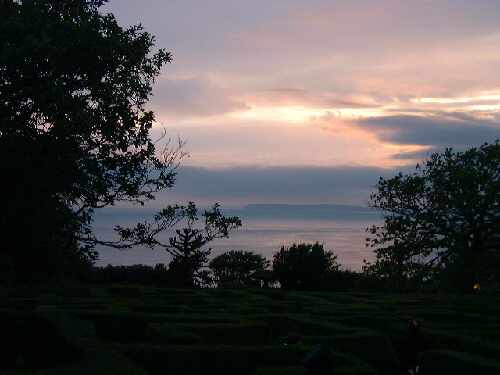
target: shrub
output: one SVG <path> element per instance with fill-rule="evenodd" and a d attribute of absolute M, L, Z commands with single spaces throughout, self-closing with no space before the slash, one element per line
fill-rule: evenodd
<path fill-rule="evenodd" d="M 324 344 L 332 347 L 341 352 L 350 353 L 371 366 L 378 370 L 383 374 L 395 374 L 398 369 L 398 362 L 395 351 L 389 339 L 382 335 L 366 333 L 354 333 L 354 334 L 317 337 L 311 337 L 307 338 L 306 342 L 318 344 Z"/>
<path fill-rule="evenodd" d="M 109 340 L 125 342 L 144 339 L 147 335 L 148 322 L 144 316 L 128 314 L 84 312 L 83 312 L 78 314 L 82 319 L 86 319 L 93 322 L 97 336 Z"/>
<path fill-rule="evenodd" d="M 431 343 L 433 349 L 449 349 L 458 352 L 465 352 L 491 358 L 498 358 L 500 351 L 500 345 L 492 343 L 486 342 L 483 340 L 476 338 L 466 337 L 452 333 L 438 332 L 434 332 L 430 331 L 429 335 Z"/>
<path fill-rule="evenodd" d="M 261 255 L 246 251 L 238 251 L 232 250 L 216 257 L 210 261 L 209 266 L 215 277 L 215 281 L 219 287 L 260 287 L 260 279 L 269 265 L 269 261 Z"/>
<path fill-rule="evenodd" d="M 201 344 L 234 345 L 244 345 L 249 346 L 259 344 L 269 344 L 271 340 L 271 328 L 266 323 L 252 322 L 248 322 L 220 323 L 203 321 L 205 322 L 179 323 L 159 323 L 151 324 L 148 331 L 150 336 L 155 343 Z"/>
<path fill-rule="evenodd" d="M 199 344 L 202 342 L 202 338 L 198 335 L 194 333 L 172 324 L 153 323 L 149 327 L 147 332 L 148 336 L 148 341 L 157 344 L 174 345 L 172 344 L 180 345 Z"/>
<path fill-rule="evenodd" d="M 489 375 L 500 375 L 500 362 L 464 353 L 448 351 L 429 351 L 424 353 L 421 358 L 421 373 L 424 375 L 439 375 L 443 374 L 466 375 L 472 374 Z"/>
<path fill-rule="evenodd" d="M 294 244 L 288 248 L 282 247 L 279 252 L 274 255 L 273 262 L 273 271 L 277 280 L 280 282 L 282 288 L 287 289 L 317 289 L 325 287 L 328 274 L 339 269 L 335 254 L 330 251 L 325 251 L 323 245 L 316 242 L 313 244 Z"/>
<path fill-rule="evenodd" d="M 128 286 L 115 286 L 107 289 L 108 294 L 115 297 L 130 297 L 137 298 L 142 297 L 142 293 L 140 289 L 140 288 Z"/>
<path fill-rule="evenodd" d="M 264 323 L 252 322 L 243 322 L 241 323 L 222 323 L 202 324 L 200 325 L 187 327 L 185 328 L 199 335 L 203 338 L 203 342 L 207 344 L 245 345 L 269 344 L 271 340 L 271 330 L 270 326 Z"/>
<path fill-rule="evenodd" d="M 243 346 L 239 347 L 225 346 L 200 346 L 196 347 L 190 346 L 183 347 L 178 345 L 174 347 L 145 345 L 120 345 L 116 346 L 133 360 L 141 365 L 152 375 L 161 374 L 191 375 L 211 373 L 221 375 L 250 374 L 259 367 L 276 366 L 299 366 L 301 360 L 308 350 L 304 347 L 261 346 L 251 347 Z"/>
<path fill-rule="evenodd" d="M 307 373 L 306 369 L 304 367 L 300 366 L 289 366 L 285 367 L 261 367 L 256 370 L 253 374 L 254 375 L 306 375 Z"/>
<path fill-rule="evenodd" d="M 145 265 L 115 266 L 109 265 L 105 267 L 93 267 L 90 278 L 90 282 L 108 284 L 121 283 L 127 283 L 147 285 L 169 285 L 169 277 L 167 267 L 163 264 L 159 263 L 153 267 Z"/>

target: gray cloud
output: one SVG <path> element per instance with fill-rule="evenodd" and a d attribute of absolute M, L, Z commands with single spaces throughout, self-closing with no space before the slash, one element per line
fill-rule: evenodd
<path fill-rule="evenodd" d="M 484 120 L 474 119 L 469 116 L 462 115 L 460 119 L 459 116 L 449 117 L 393 116 L 388 116 L 364 119 L 356 121 L 357 126 L 375 133 L 378 138 L 383 141 L 400 144 L 424 145 L 445 147 L 450 146 L 455 146 L 459 147 L 469 145 L 477 145 L 486 142 L 491 142 L 500 137 L 500 123 Z"/>
<path fill-rule="evenodd" d="M 429 157 L 433 152 L 438 151 L 438 148 L 433 147 L 428 149 L 420 151 L 404 152 L 399 153 L 392 155 L 392 159 L 403 160 L 423 160 Z"/>
<path fill-rule="evenodd" d="M 218 201 L 230 205 L 243 205 L 251 203 L 279 203 L 302 204 L 339 203 L 363 205 L 367 203 L 370 193 L 380 176 L 390 176 L 395 174 L 395 170 L 379 168 L 357 167 L 332 167 L 328 168 L 308 167 L 284 167 L 262 168 L 247 167 L 243 168 L 213 169 L 194 167 L 182 167 L 179 171 L 177 182 L 174 188 L 158 198 L 159 202 L 163 200 L 190 199 L 203 203 Z"/>

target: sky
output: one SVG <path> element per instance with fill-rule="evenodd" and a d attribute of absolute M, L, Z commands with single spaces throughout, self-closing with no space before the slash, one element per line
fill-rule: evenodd
<path fill-rule="evenodd" d="M 224 0 L 111 0 L 104 9 L 113 13 L 123 26 L 140 23 L 156 37 L 156 45 L 171 52 L 174 60 L 164 68 L 156 83 L 149 107 L 156 112 L 155 136 L 165 127 L 170 138 L 183 138 L 190 156 L 182 161 L 177 186 L 167 195 L 172 199 L 193 199 L 202 204 L 215 201 L 234 206 L 256 203 L 329 203 L 366 204 L 379 176 L 389 176 L 400 170 L 407 170 L 433 152 L 449 147 L 461 149 L 500 139 L 500 2 L 496 0 L 343 0 L 258 0 L 246 1 Z"/>

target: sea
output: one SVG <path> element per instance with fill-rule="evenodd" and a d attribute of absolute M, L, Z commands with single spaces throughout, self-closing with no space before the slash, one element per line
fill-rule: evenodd
<path fill-rule="evenodd" d="M 231 250 L 252 251 L 263 255 L 270 260 L 279 249 L 297 243 L 310 243 L 319 242 L 337 255 L 337 259 L 344 269 L 361 270 L 364 260 L 373 260 L 374 256 L 372 250 L 366 247 L 367 227 L 381 223 L 381 214 L 368 208 L 357 206 L 335 205 L 280 205 L 258 204 L 224 211 L 228 215 L 238 215 L 242 220 L 243 226 L 230 234 L 229 238 L 215 240 L 208 245 L 212 250 L 212 256 Z M 98 247 L 99 257 L 97 265 L 130 265 L 139 264 L 154 265 L 158 263 L 168 264 L 172 257 L 164 250 L 139 247 L 123 250 L 105 247 Z M 129 209 L 112 209 L 97 215 L 94 227 L 95 231 L 103 239 L 113 239 L 113 227 L 118 224 L 125 226 L 147 218 L 148 213 Z M 162 234 L 162 240 L 167 242 L 173 231 Z"/>

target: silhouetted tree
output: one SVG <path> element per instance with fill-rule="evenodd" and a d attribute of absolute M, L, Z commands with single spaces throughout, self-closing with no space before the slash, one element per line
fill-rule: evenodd
<path fill-rule="evenodd" d="M 259 287 L 263 271 L 264 273 L 271 263 L 262 256 L 262 255 L 247 251 L 238 251 L 232 250 L 216 257 L 209 262 L 209 267 L 213 274 L 215 281 L 219 287 Z"/>
<path fill-rule="evenodd" d="M 205 268 L 212 249 L 203 248 L 211 241 L 218 238 L 227 238 L 231 231 L 241 226 L 241 220 L 237 217 L 227 217 L 223 216 L 218 204 L 203 212 L 203 225 L 197 227 L 198 217 L 198 208 L 191 202 L 186 206 L 174 206 L 168 207 L 156 215 L 153 222 L 138 223 L 134 228 L 116 227 L 121 237 L 120 241 L 113 245 L 117 247 L 131 247 L 139 244 L 148 246 L 152 248 L 158 247 L 163 249 L 174 257 L 169 266 L 169 274 L 175 286 L 184 287 L 202 286 L 210 283 L 208 272 Z M 166 230 L 180 223 L 185 220 L 185 227 L 175 230 L 175 235 L 169 238 L 168 242 L 163 242 L 159 236 Z"/>
<path fill-rule="evenodd" d="M 384 225 L 368 228 L 371 235 L 367 244 L 376 252 L 376 262 L 365 266 L 366 271 L 383 278 L 387 278 L 402 286 L 409 281 L 420 283 L 426 281 L 450 281 L 463 288 L 471 290 L 475 282 L 487 282 L 498 276 L 498 269 L 500 257 L 499 237 L 500 233 L 500 143 L 487 144 L 461 152 L 454 152 L 451 148 L 441 153 L 435 153 L 412 173 L 398 175 L 389 179 L 380 178 L 377 190 L 372 196 L 372 205 L 384 212 Z"/>
<path fill-rule="evenodd" d="M 338 271 L 339 267 L 336 255 L 330 251 L 325 251 L 324 246 L 317 242 L 313 244 L 294 244 L 288 248 L 282 247 L 279 252 L 274 254 L 273 263 L 273 272 L 276 278 L 284 289 L 316 289 L 324 287 L 327 277 L 330 272 Z"/>
<path fill-rule="evenodd" d="M 0 195 L 4 198 L 0 218 L 0 272 L 8 277 L 45 277 L 55 275 L 64 270 L 73 276 L 76 266 L 92 263 L 97 254 L 94 250 L 95 244 L 118 245 L 99 240 L 92 232 L 93 210 L 123 202 L 141 204 L 154 198 L 156 192 L 169 188 L 174 184 L 178 162 L 184 155 L 181 146 L 164 142 L 162 147 L 149 136 L 155 115 L 145 108 L 155 80 L 164 64 L 171 61 L 171 54 L 162 49 L 154 50 L 154 38 L 139 26 L 121 28 L 113 15 L 100 13 L 99 9 L 106 1 L 100 0 L 53 1 L 49 0 L 2 0 L 0 4 L 0 169 L 2 176 Z M 170 208 L 159 213 L 163 218 L 169 213 L 177 219 L 184 212 L 182 208 Z"/>

